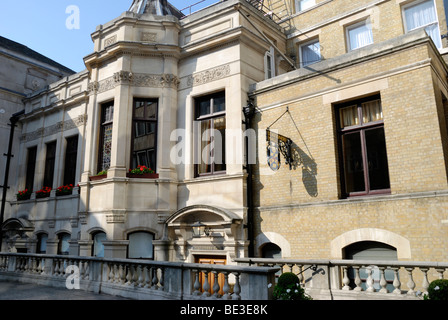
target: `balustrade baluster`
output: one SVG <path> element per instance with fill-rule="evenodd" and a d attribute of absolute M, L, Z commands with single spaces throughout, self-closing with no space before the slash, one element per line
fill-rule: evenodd
<path fill-rule="evenodd" d="M 114 267 L 112 263 L 108 263 L 107 265 L 108 267 L 109 273 L 108 271 L 107 278 L 107 282 L 113 282 L 114 276 L 114 272 L 113 267 Z"/>
<path fill-rule="evenodd" d="M 221 299 L 228 300 L 232 299 L 230 293 L 229 294 L 230 289 L 228 277 L 229 277 L 229 273 L 227 272 L 223 272 L 224 276 L 224 284 L 222 289 L 223 289 L 224 294 Z"/>
<path fill-rule="evenodd" d="M 298 274 L 299 282 L 302 287 L 304 287 L 304 283 L 303 266 L 301 265 L 297 265 L 298 270 Z"/>
<path fill-rule="evenodd" d="M 193 295 L 197 295 L 197 296 L 201 294 L 200 289 L 201 286 L 200 285 L 199 276 L 200 278 L 200 271 L 196 269 L 193 269 L 193 272 L 195 275 L 194 290 Z"/>
<path fill-rule="evenodd" d="M 53 273 L 52 275 L 57 277 L 59 274 L 59 266 L 58 259 L 53 259 Z"/>
<path fill-rule="evenodd" d="M 349 287 L 350 280 L 348 276 L 348 267 L 345 267 L 344 265 L 343 270 L 343 281 L 342 281 L 344 285 L 342 289 L 343 290 L 347 291 L 351 290 L 350 285 Z"/>
<path fill-rule="evenodd" d="M 145 266 L 144 268 L 145 276 L 145 288 L 150 288 L 152 283 L 152 277 L 150 276 L 151 272 L 150 274 L 151 268 L 149 266 Z"/>
<path fill-rule="evenodd" d="M 367 287 L 366 292 L 373 292 L 375 291 L 373 285 L 372 271 L 372 267 L 367 267 L 366 270 L 368 276 L 366 281 Z"/>
<path fill-rule="evenodd" d="M 219 277 L 219 273 L 217 271 L 213 271 L 214 276 L 213 293 L 214 291 L 213 296 L 215 298 L 219 298 L 220 296 L 219 292 L 221 288 L 220 287 L 218 277 Z"/>
<path fill-rule="evenodd" d="M 360 266 L 353 266 L 353 267 L 355 274 L 355 280 L 354 280 L 356 287 L 355 286 L 354 291 L 359 292 L 363 291 L 362 290 L 362 281 L 360 277 Z"/>
<path fill-rule="evenodd" d="M 232 299 L 235 300 L 241 300 L 241 296 L 240 295 L 241 291 L 240 280 L 240 273 L 235 273 L 235 279 L 234 292 L 232 296 Z"/>
<path fill-rule="evenodd" d="M 125 284 L 125 280 L 126 266 L 120 263 L 119 266 L 119 276 L 118 283 L 122 285 Z"/>
<path fill-rule="evenodd" d="M 415 293 L 414 289 L 416 285 L 413 279 L 413 275 L 412 273 L 414 268 L 410 267 L 411 268 L 405 268 L 407 272 L 408 276 L 408 280 L 407 285 L 409 289 L 407 293 L 409 295 L 414 295 Z"/>
<path fill-rule="evenodd" d="M 91 262 L 87 261 L 85 263 L 85 279 L 90 280 L 90 263 Z"/>
<path fill-rule="evenodd" d="M 132 267 L 131 265 L 127 265 L 126 268 L 126 281 L 125 285 L 127 286 L 131 286 L 132 282 Z"/>
<path fill-rule="evenodd" d="M 160 268 L 160 277 L 159 282 L 160 286 L 159 290 L 165 291 L 163 290 L 165 290 L 164 286 L 165 276 L 165 270 L 164 268 Z"/>
<path fill-rule="evenodd" d="M 142 265 L 138 265 L 138 270 L 139 274 L 138 281 L 138 287 L 142 288 L 143 287 L 145 286 L 145 280 L 144 276 L 143 267 Z"/>
<path fill-rule="evenodd" d="M 120 278 L 121 280 L 120 273 L 120 264 L 114 264 L 114 276 L 113 283 L 120 283 Z"/>
<path fill-rule="evenodd" d="M 153 270 L 152 287 L 152 289 L 157 290 L 159 289 L 158 285 L 159 281 L 157 271 L 158 273 L 158 271 L 157 267 L 154 267 Z"/>
<path fill-rule="evenodd" d="M 380 271 L 380 283 L 381 289 L 378 291 L 381 293 L 388 293 L 387 286 L 387 282 L 385 278 L 385 267 L 379 267 Z"/>
<path fill-rule="evenodd" d="M 429 284 L 430 284 L 428 280 L 427 273 L 429 270 L 429 268 L 419 267 L 423 274 L 423 283 L 422 281 L 423 294 L 428 294 L 428 292 Z"/>
<path fill-rule="evenodd" d="M 393 267 L 390 269 L 392 269 L 394 273 L 394 277 L 393 284 L 394 288 L 395 288 L 393 292 L 395 294 L 400 294 L 402 293 L 401 288 L 401 281 L 400 283 L 398 272 L 399 268 L 397 267 Z"/>
<path fill-rule="evenodd" d="M 208 279 L 208 277 L 209 275 L 207 270 L 206 270 L 204 271 L 203 272 L 205 277 L 203 285 L 203 296 L 205 297 L 209 297 L 211 295 L 209 291 L 210 291 L 210 285 Z"/>
<path fill-rule="evenodd" d="M 439 279 L 444 279 L 443 274 L 445 270 L 444 268 L 435 268 L 435 269 L 438 274 Z"/>

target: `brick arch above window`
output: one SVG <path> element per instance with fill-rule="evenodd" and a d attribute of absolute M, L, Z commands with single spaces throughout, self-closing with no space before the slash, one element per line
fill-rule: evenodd
<path fill-rule="evenodd" d="M 333 239 L 330 244 L 331 252 L 331 259 L 343 259 L 343 248 L 344 248 L 354 243 L 362 241 L 374 241 L 384 243 L 397 249 L 397 255 L 399 260 L 404 259 L 411 259 L 411 254 L 410 241 L 402 236 L 388 230 L 373 228 L 360 228 L 362 229 L 357 229 L 346 232 Z"/>

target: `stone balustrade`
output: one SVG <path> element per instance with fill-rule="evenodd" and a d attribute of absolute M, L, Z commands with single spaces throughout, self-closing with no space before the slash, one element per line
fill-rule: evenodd
<path fill-rule="evenodd" d="M 360 299 L 364 300 L 377 299 L 422 299 L 428 288 L 431 281 L 444 278 L 448 272 L 448 263 L 430 262 L 388 261 L 328 260 L 296 260 L 274 259 L 245 258 L 236 260 L 240 265 L 278 267 L 280 271 L 277 276 L 283 272 L 293 272 L 297 274 L 302 287 L 315 299 Z"/>
<path fill-rule="evenodd" d="M 275 274 L 280 268 L 264 267 L 251 267 L 223 265 L 190 264 L 178 262 L 167 262 L 144 260 L 118 259 L 110 259 L 87 257 L 7 253 L 0 253 L 0 280 L 15 281 L 57 287 L 63 287 L 74 290 L 78 289 L 92 292 L 109 294 L 133 299 L 164 300 L 269 300 L 273 290 L 268 288 L 268 284 L 275 282 Z"/>

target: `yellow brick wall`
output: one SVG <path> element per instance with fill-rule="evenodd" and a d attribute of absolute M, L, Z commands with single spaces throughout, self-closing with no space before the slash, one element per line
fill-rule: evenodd
<path fill-rule="evenodd" d="M 289 34 L 290 45 L 288 46 L 291 54 L 299 57 L 298 50 L 299 44 L 318 35 L 321 47 L 321 54 L 324 60 L 338 56 L 347 52 L 345 27 L 353 23 L 370 18 L 374 43 L 378 43 L 404 34 L 404 29 L 402 11 L 402 6 L 413 1 L 398 1 L 394 0 L 373 2 L 370 0 L 352 0 L 334 1 L 316 1 L 316 4 L 325 3 L 314 8 L 301 13 L 293 14 L 289 25 L 283 24 Z M 440 30 L 440 35 L 447 34 L 447 28 L 443 0 L 435 0 Z M 447 47 L 447 40 L 442 40 L 443 48 Z M 294 9 L 293 2 L 291 1 L 292 7 Z M 370 5 L 375 2 L 377 5 Z"/>
<path fill-rule="evenodd" d="M 267 167 L 265 158 L 259 158 L 261 171 L 256 172 L 255 180 L 257 215 L 256 234 L 272 232 L 282 235 L 290 245 L 292 258 L 328 258 L 331 254 L 330 242 L 345 232 L 362 228 L 377 228 L 395 233 L 409 240 L 411 247 L 411 260 L 448 261 L 448 225 L 441 222 L 448 219 L 448 194 L 443 194 L 448 190 L 446 168 L 439 120 L 440 106 L 440 90 L 434 70 L 441 68 L 429 64 L 428 58 L 433 56 L 428 42 L 400 51 L 380 56 L 362 63 L 352 65 L 287 85 L 257 93 L 254 97 L 256 104 L 262 111 L 257 117 L 257 129 L 265 129 L 275 121 L 289 108 L 289 112 L 282 117 L 270 128 L 294 140 L 294 148 L 302 160 L 291 170 L 285 165 L 283 155 L 281 169 L 273 175 L 260 175 Z M 365 201 L 340 200 L 338 156 L 334 115 L 334 104 L 325 102 L 324 95 L 331 94 L 337 97 L 340 89 L 352 86 L 369 87 L 369 82 L 380 78 L 388 85 L 379 91 L 382 102 L 391 187 L 391 195 L 384 197 L 367 197 Z M 433 197 L 434 192 L 442 192 L 441 196 Z M 360 90 L 358 98 L 366 95 Z"/>

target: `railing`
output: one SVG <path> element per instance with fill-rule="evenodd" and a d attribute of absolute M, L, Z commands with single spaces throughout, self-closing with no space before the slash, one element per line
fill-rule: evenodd
<path fill-rule="evenodd" d="M 280 268 L 263 267 L 259 268 L 224 265 L 226 266 L 212 265 L 125 259 L 108 259 L 88 257 L 45 255 L 10 253 L 0 253 L 0 280 L 25 282 L 55 287 L 63 287 L 113 295 L 134 299 L 179 300 L 217 299 L 224 300 L 267 300 L 271 297 L 272 291 L 267 285 L 275 280 L 275 274 Z"/>
<path fill-rule="evenodd" d="M 444 278 L 444 273 L 448 272 L 448 263 L 430 262 L 371 261 L 345 260 L 288 260 L 266 259 L 247 258 L 235 260 L 241 265 L 281 267 L 277 277 L 283 272 L 293 272 L 297 274 L 302 287 L 315 299 L 422 299 L 427 292 L 429 285 L 432 280 Z"/>

